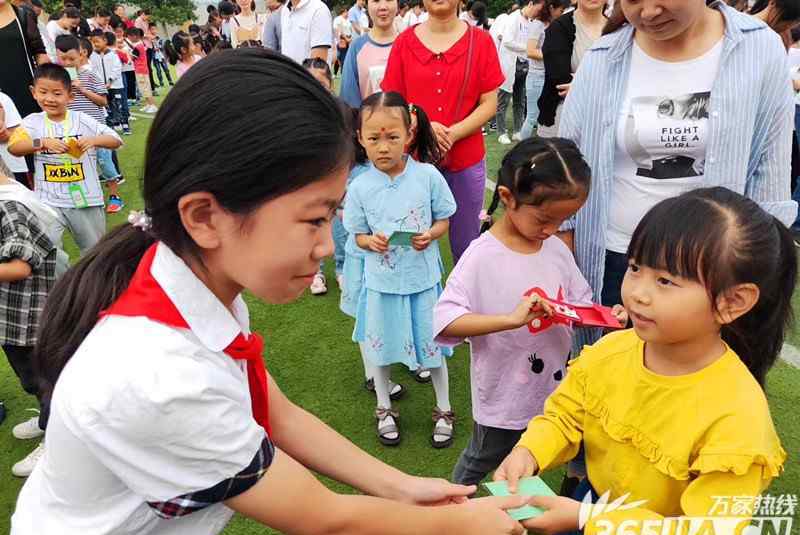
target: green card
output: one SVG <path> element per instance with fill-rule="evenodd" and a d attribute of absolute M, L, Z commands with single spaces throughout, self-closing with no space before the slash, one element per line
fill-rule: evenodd
<path fill-rule="evenodd" d="M 517 495 L 528 496 L 557 496 L 542 479 L 538 477 L 527 477 L 519 480 L 518 485 Z M 528 505 L 515 509 L 509 509 L 507 512 L 514 520 L 521 521 L 539 516 L 545 512 L 544 510 L 530 505 Z M 510 496 L 507 481 L 498 481 L 492 482 L 484 483 L 484 487 L 494 496 Z"/>
<path fill-rule="evenodd" d="M 400 246 L 404 246 L 411 247 L 412 245 L 411 239 L 419 234 L 415 232 L 397 231 L 390 236 L 389 241 L 388 240 L 389 245 Z"/>

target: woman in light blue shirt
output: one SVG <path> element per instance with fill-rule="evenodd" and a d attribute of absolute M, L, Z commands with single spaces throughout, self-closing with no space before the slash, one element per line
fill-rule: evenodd
<path fill-rule="evenodd" d="M 630 236 L 643 214 L 659 201 L 697 187 L 722 186 L 749 196 L 787 225 L 793 221 L 798 207 L 790 198 L 790 145 L 793 111 L 793 103 L 785 50 L 779 37 L 763 23 L 717 2 L 707 6 L 703 0 L 677 0 L 667 4 L 659 0 L 620 0 L 605 33 L 586 54 L 565 102 L 559 134 L 576 142 L 594 171 L 590 198 L 574 219 L 566 223 L 564 237 L 574 248 L 578 264 L 600 300 L 609 305 L 621 302 L 620 285 L 627 267 L 626 251 Z"/>

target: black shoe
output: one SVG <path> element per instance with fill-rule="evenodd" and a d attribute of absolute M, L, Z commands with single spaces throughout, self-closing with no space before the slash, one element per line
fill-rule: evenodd
<path fill-rule="evenodd" d="M 0 424 L 2 424 L 6 417 L 6 410 L 4 404 L 4 402 L 0 401 Z"/>
<path fill-rule="evenodd" d="M 400 384 L 395 384 L 396 388 L 390 393 L 390 400 L 395 401 L 403 397 L 406 390 L 404 386 Z M 364 385 L 367 390 L 374 393 L 375 392 L 374 379 L 370 378 L 371 379 L 366 380 Z"/>

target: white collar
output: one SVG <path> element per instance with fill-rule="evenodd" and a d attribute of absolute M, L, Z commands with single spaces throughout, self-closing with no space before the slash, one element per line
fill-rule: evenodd
<path fill-rule="evenodd" d="M 151 273 L 184 319 L 193 333 L 205 347 L 214 352 L 221 352 L 242 332 L 249 336 L 249 313 L 241 295 L 237 296 L 232 303 L 232 311 L 227 309 L 202 281 L 200 281 L 182 259 L 163 243 L 159 243 L 151 268 Z"/>

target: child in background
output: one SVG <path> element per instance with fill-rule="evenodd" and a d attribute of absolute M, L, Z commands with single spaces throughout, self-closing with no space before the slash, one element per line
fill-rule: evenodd
<path fill-rule="evenodd" d="M 118 55 L 113 48 L 116 42 L 116 37 L 109 32 L 104 32 L 97 30 L 91 34 L 91 42 L 95 52 L 89 58 L 94 71 L 104 82 L 108 92 L 108 115 L 105 123 L 114 128 L 121 128 L 124 134 L 130 135 L 128 102 L 125 93 L 125 86 L 123 81 L 122 64 Z"/>
<path fill-rule="evenodd" d="M 164 43 L 164 50 L 170 63 L 176 67 L 177 78 L 180 78 L 189 68 L 202 59 L 198 52 L 198 48 L 193 39 L 189 34 L 183 31 L 179 31 L 174 34 L 171 40 Z"/>
<path fill-rule="evenodd" d="M 347 315 L 356 320 L 358 301 L 363 287 L 364 269 L 366 252 L 356 244 L 355 236 L 346 231 L 342 222 L 344 211 L 341 205 L 333 222 L 332 228 L 335 250 L 334 254 L 337 266 L 337 281 L 341 289 L 340 302 L 340 309 Z M 355 164 L 348 177 L 347 187 L 350 188 L 355 179 L 370 169 L 370 164 L 363 146 L 359 142 L 358 135 L 354 131 L 354 140 Z M 366 356 L 365 348 L 363 343 L 358 343 L 365 374 L 365 387 L 368 391 L 375 392 L 373 367 Z M 390 381 L 389 390 L 390 400 L 399 400 L 405 393 L 405 388 L 401 385 Z M 358 122 L 359 110 L 354 109 L 354 123 Z M 355 335 L 354 338 L 362 338 L 364 333 Z M 339 268 L 340 256 L 342 264 Z M 345 199 L 342 204 L 347 204 Z"/>
<path fill-rule="evenodd" d="M 449 447 L 453 440 L 454 413 L 450 407 L 446 357 L 453 352 L 434 343 L 433 309 L 441 291 L 442 264 L 437 240 L 448 231 L 450 217 L 456 210 L 455 201 L 441 173 L 430 162 L 437 162 L 440 156 L 435 135 L 424 111 L 407 103 L 399 93 L 375 93 L 364 100 L 357 124 L 359 139 L 373 165 L 353 182 L 348 192 L 344 215 L 345 230 L 355 236 L 356 244 L 365 251 L 364 284 L 358 301 L 354 341 L 364 343 L 367 360 L 373 365 L 374 381 L 378 402 L 376 412 L 378 438 L 385 445 L 397 445 L 400 441 L 398 414 L 391 406 L 389 373 L 391 364 L 402 363 L 412 369 L 423 367 L 430 369 L 437 404 L 433 411 L 434 428 L 430 443 L 436 448 Z M 390 243 L 391 234 L 398 231 L 415 233 L 406 244 Z"/>
<path fill-rule="evenodd" d="M 76 69 L 78 77 L 72 80 L 72 100 L 68 106 L 70 110 L 83 112 L 102 124 L 106 122 L 106 115 L 105 108 L 108 102 L 107 97 L 108 91 L 103 83 L 89 64 L 89 56 L 92 50 L 92 45 L 87 41 L 70 35 L 57 37 L 55 44 L 60 64 L 66 68 Z M 109 185 L 110 194 L 107 206 L 107 213 L 117 213 L 124 207 L 124 203 L 119 196 L 118 189 L 118 182 L 121 177 L 114 162 L 111 149 L 97 148 L 97 158 L 100 175 L 100 179 Z"/>
<path fill-rule="evenodd" d="M 150 83 L 148 62 L 147 57 L 147 48 L 143 40 L 144 32 L 139 28 L 128 28 L 125 32 L 127 42 L 131 48 L 137 85 L 140 95 L 145 101 L 145 106 L 140 109 L 144 113 L 156 113 L 158 110 L 155 101 Z"/>
<path fill-rule="evenodd" d="M 663 201 L 653 207 L 637 226 L 628 249 L 629 266 L 622 285 L 622 299 L 635 328 L 606 336 L 575 359 L 566 378 L 546 402 L 544 414 L 533 419 L 517 445 L 495 473 L 495 480 L 508 480 L 510 491 L 516 489 L 518 479 L 558 466 L 575 456 L 583 440 L 588 474 L 576 492 L 574 498 L 535 498 L 532 503 L 549 511 L 523 524 L 529 529 L 550 533 L 576 530 L 579 526 L 579 502 L 585 495 L 609 492 L 611 501 L 626 495 L 625 502 L 646 501 L 637 508 L 594 515 L 583 529 L 584 534 L 607 533 L 627 519 L 639 526 L 646 521 L 663 521 L 665 517 L 748 517 L 756 499 L 782 471 L 786 456 L 772 422 L 764 387 L 767 373 L 779 355 L 792 314 L 791 301 L 797 278 L 797 253 L 789 229 L 753 201 L 730 190 L 720 187 L 695 190 Z M 732 496 L 741 507 L 718 507 L 719 496 Z"/>
<path fill-rule="evenodd" d="M 137 94 L 135 73 L 131 51 L 125 39 L 125 26 L 122 22 L 114 28 L 116 51 L 122 65 L 122 75 L 125 92 L 126 107 L 137 100 Z M 131 116 L 130 120 L 135 120 L 135 117 Z"/>
<path fill-rule="evenodd" d="M 70 230 L 82 254 L 94 246 L 105 232 L 104 198 L 97 171 L 96 148 L 116 149 L 122 145 L 121 140 L 114 130 L 83 113 L 69 110 L 68 106 L 72 99 L 72 86 L 69 74 L 63 67 L 55 64 L 44 64 L 37 69 L 34 78 L 33 95 L 43 112 L 32 114 L 24 118 L 21 127 L 15 131 L 9 142 L 8 151 L 18 156 L 34 154 L 35 178 L 35 190 L 40 200 L 58 213 L 62 232 L 66 227 Z"/>
<path fill-rule="evenodd" d="M 555 234 L 564 220 L 575 214 L 586 200 L 590 185 L 590 170 L 574 142 L 559 138 L 533 138 L 520 143 L 505 155 L 488 213 L 492 214 L 502 202 L 504 209 L 501 219 L 470 245 L 452 272 L 434 312 L 434 332 L 440 345 L 455 346 L 470 337 L 470 369 L 474 425 L 471 441 L 457 462 L 452 479 L 463 484 L 478 484 L 499 465 L 517 443 L 530 419 L 542 412 L 544 401 L 564 378 L 572 346 L 572 328 L 541 319 L 541 328 L 533 335 L 527 326 L 528 322 L 549 314 L 550 306 L 536 293 L 522 297 L 536 287 L 549 297 L 580 305 L 592 304 L 592 290 L 581 274 L 571 251 Z"/>
<path fill-rule="evenodd" d="M 40 414 L 15 426 L 12 430 L 13 437 L 22 440 L 34 439 L 42 436 L 48 412 L 48 399 L 41 396 L 32 358 L 40 316 L 49 292 L 56 279 L 59 250 L 50 238 L 57 216 L 53 210 L 41 204 L 35 194 L 14 180 L 0 174 L 0 308 L 2 315 L 0 326 L 0 344 L 24 391 L 39 398 Z M 27 477 L 33 470 L 43 451 L 41 443 L 29 455 L 12 466 L 12 474 L 18 477 Z"/>
<path fill-rule="evenodd" d="M 324 60 L 317 58 L 307 58 L 302 61 L 302 66 L 311 73 L 314 78 L 324 87 L 329 91 L 333 92 L 333 77 L 328 63 Z M 309 290 L 312 295 L 324 295 L 328 291 L 326 278 L 323 271 L 324 261 L 320 263 L 319 269 L 313 280 Z M 337 260 L 335 267 L 337 281 L 341 289 L 340 277 L 343 264 L 340 266 Z M 340 243 L 342 233 L 338 230 L 340 237 Z M 334 234 L 338 231 L 334 227 Z M 335 254 L 335 259 L 339 257 Z"/>
<path fill-rule="evenodd" d="M 164 41 L 159 35 L 157 25 L 154 23 L 149 23 L 149 29 L 150 37 L 153 47 L 153 59 L 152 63 L 156 72 L 158 79 L 158 87 L 164 87 L 164 74 L 170 86 L 174 86 L 164 53 Z"/>

